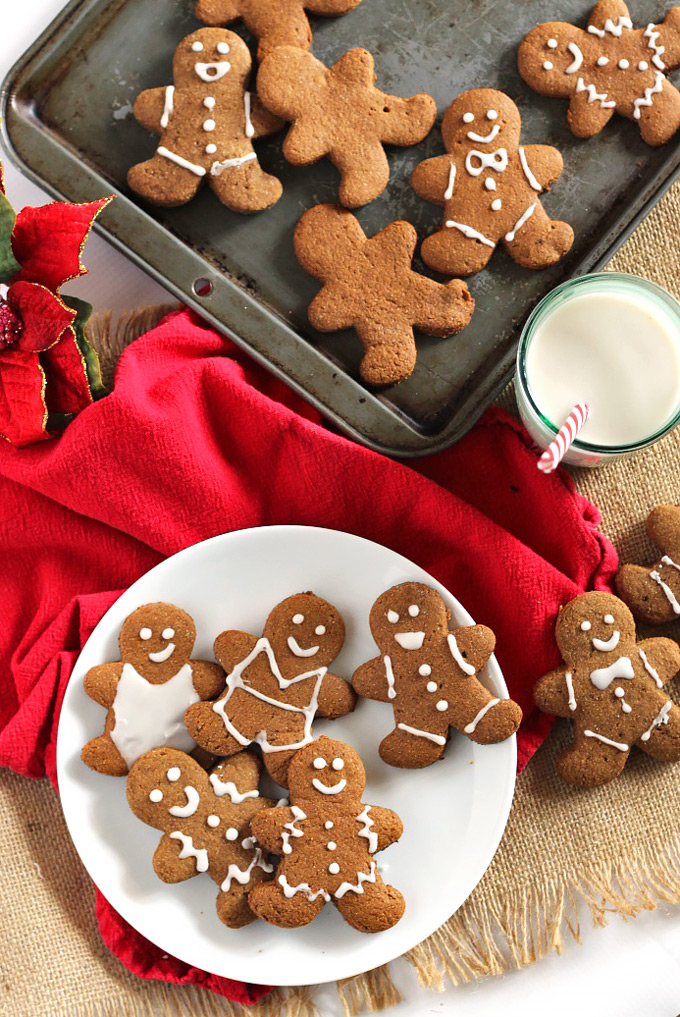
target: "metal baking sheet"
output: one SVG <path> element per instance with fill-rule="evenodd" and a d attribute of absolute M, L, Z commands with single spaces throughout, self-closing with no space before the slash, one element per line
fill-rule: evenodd
<path fill-rule="evenodd" d="M 250 218 L 227 211 L 207 189 L 183 209 L 157 210 L 141 204 L 125 185 L 126 170 L 155 151 L 156 142 L 131 116 L 132 102 L 141 89 L 171 83 L 171 57 L 179 40 L 199 26 L 189 0 L 74 0 L 11 71 L 3 87 L 3 129 L 12 157 L 36 180 L 60 198 L 82 201 L 113 192 L 120 196 L 103 215 L 98 229 L 149 272 L 292 385 L 351 436 L 380 451 L 404 457 L 435 452 L 460 438 L 511 377 L 519 328 L 536 302 L 562 279 L 600 267 L 676 177 L 680 166 L 680 136 L 659 150 L 644 145 L 635 124 L 616 117 L 597 139 L 579 142 L 565 129 L 566 102 L 537 96 L 518 78 L 516 50 L 523 35 L 539 21 L 563 19 L 584 25 L 595 0 L 367 0 L 343 19 L 312 19 L 314 53 L 328 64 L 353 45 L 363 45 L 374 53 L 380 89 L 405 96 L 425 90 L 436 98 L 440 116 L 453 98 L 465 89 L 492 86 L 507 92 L 522 109 L 524 143 L 552 143 L 564 153 L 566 173 L 543 202 L 551 215 L 571 222 L 577 237 L 572 253 L 557 266 L 538 272 L 517 267 L 505 253 L 497 250 L 486 269 L 469 281 L 478 306 L 470 327 L 448 341 L 419 336 L 417 368 L 406 382 L 377 393 L 362 384 L 357 370 L 363 349 L 351 331 L 323 337 L 309 327 L 305 312 L 319 285 L 300 268 L 293 253 L 292 234 L 302 212 L 317 203 L 337 199 L 338 172 L 325 160 L 310 167 L 292 167 L 283 160 L 280 135 L 257 144 L 262 166 L 282 178 L 285 195 L 272 210 Z M 369 236 L 400 217 L 413 223 L 422 238 L 440 225 L 442 210 L 419 199 L 410 188 L 410 174 L 416 162 L 444 151 L 437 127 L 419 147 L 390 150 L 391 179 L 385 194 L 357 214 Z M 668 5 L 654 0 L 631 0 L 636 25 L 662 20 Z M 197 296 L 194 281 L 206 278 L 214 285 L 209 296 Z"/>

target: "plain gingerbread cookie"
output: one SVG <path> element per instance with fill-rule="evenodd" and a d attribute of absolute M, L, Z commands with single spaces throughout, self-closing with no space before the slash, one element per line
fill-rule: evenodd
<path fill-rule="evenodd" d="M 656 625 L 680 619 L 680 506 L 662 505 L 653 510 L 647 520 L 646 528 L 650 539 L 662 552 L 660 559 L 650 568 L 632 564 L 623 565 L 615 576 L 618 593 L 639 620 Z"/>
<path fill-rule="evenodd" d="M 403 915 L 405 907 L 402 893 L 382 880 L 374 855 L 399 840 L 403 829 L 399 816 L 392 809 L 364 804 L 361 800 L 366 780 L 365 770 L 357 753 L 346 744 L 323 737 L 298 752 L 290 766 L 290 807 L 269 809 L 259 813 L 252 821 L 253 833 L 264 849 L 281 856 L 273 881 L 257 885 L 248 896 L 253 913 L 273 924 L 285 928 L 302 927 L 313 920 L 327 903 L 332 902 L 346 921 L 359 932 L 374 933 L 393 927 Z"/>
<path fill-rule="evenodd" d="M 245 43 L 233 32 L 215 28 L 199 30 L 186 37 L 177 47 L 173 62 L 173 85 L 145 90 L 135 101 L 133 112 L 139 123 L 150 131 L 161 135 L 160 143 L 153 158 L 130 168 L 127 180 L 132 190 L 151 203 L 165 207 L 180 206 L 192 200 L 203 182 L 207 182 L 221 203 L 236 213 L 251 214 L 268 209 L 278 201 L 282 193 L 281 181 L 261 170 L 252 141 L 280 130 L 282 124 L 262 107 L 257 97 L 246 88 L 252 58 Z"/>
<path fill-rule="evenodd" d="M 198 0 L 196 7 L 196 18 L 208 25 L 225 25 L 241 18 L 247 29 L 258 39 L 258 60 L 262 60 L 268 52 L 279 46 L 293 46 L 307 50 L 311 46 L 312 35 L 305 11 L 325 17 L 337 17 L 345 14 L 357 7 L 361 0 Z"/>
<path fill-rule="evenodd" d="M 601 592 L 590 592 L 579 596 L 560 611 L 556 627 L 556 640 L 566 666 L 544 676 L 535 687 L 535 703 L 541 711 L 574 720 L 574 741 L 557 760 L 558 773 L 567 783 L 586 788 L 603 784 L 620 775 L 634 744 L 655 759 L 671 762 L 680 761 L 680 709 L 672 703 L 663 687 L 680 670 L 680 647 L 672 640 L 661 638 L 646 639 L 636 643 L 635 622 L 626 605 L 615 596 Z"/>
<path fill-rule="evenodd" d="M 476 677 L 494 651 L 495 635 L 486 626 L 478 625 L 449 630 L 450 613 L 438 592 L 422 583 L 405 582 L 388 590 L 377 599 L 370 613 L 370 628 L 381 655 L 358 667 L 352 679 L 356 693 L 365 697 L 392 704 L 396 728 L 382 740 L 379 749 L 380 758 L 391 765 L 404 768 L 428 767 L 444 754 L 450 727 L 456 728 L 477 744 L 490 744 L 504 740 L 516 732 L 522 719 L 521 708 L 511 700 L 494 697 Z"/>
<path fill-rule="evenodd" d="M 584 30 L 566 22 L 551 22 L 539 25 L 528 34 L 519 48 L 518 65 L 521 76 L 536 92 L 551 97 L 569 98 L 568 125 L 573 134 L 580 138 L 590 138 L 599 133 L 615 113 L 637 122 L 644 140 L 651 145 L 658 146 L 668 141 L 680 126 L 680 93 L 665 77 L 666 72 L 680 66 L 680 7 L 672 8 L 661 25 L 648 24 L 645 29 L 634 29 L 627 5 L 620 0 L 602 0 L 595 7 Z"/>
<path fill-rule="evenodd" d="M 395 222 L 369 240 L 357 219 L 348 211 L 333 205 L 319 205 L 305 213 L 295 231 L 295 251 L 301 266 L 325 284 L 308 309 L 310 324 L 319 331 L 328 332 L 353 327 L 366 350 L 359 369 L 362 377 L 370 385 L 383 386 L 400 382 L 412 373 L 416 360 L 414 328 L 429 335 L 446 338 L 458 333 L 469 324 L 474 310 L 474 301 L 466 285 L 458 279 L 443 285 L 414 271 L 411 265 L 418 237 L 415 230 L 408 222 Z"/>
<path fill-rule="evenodd" d="M 570 250 L 574 239 L 573 230 L 567 223 L 549 219 L 539 198 L 562 175 L 563 161 L 560 152 L 550 145 L 520 145 L 521 120 L 517 106 L 504 93 L 490 89 L 477 89 L 463 94 L 451 103 L 443 118 L 442 137 L 447 154 L 426 160 L 415 167 L 411 184 L 420 197 L 444 208 L 444 227 L 423 241 L 421 252 L 424 262 L 432 268 L 449 275 L 469 275 L 484 268 L 499 243 L 516 262 L 524 267 L 539 269 L 555 263 Z"/>
<path fill-rule="evenodd" d="M 283 152 L 287 160 L 294 165 L 308 165 L 327 155 L 341 173 L 339 203 L 348 208 L 358 208 L 376 199 L 386 187 L 389 177 L 389 166 L 383 144 L 407 146 L 419 143 L 429 132 L 436 117 L 436 104 L 429 95 L 421 94 L 409 99 L 386 95 L 375 87 L 374 59 L 369 51 L 355 47 L 346 53 L 329 69 L 309 52 L 285 46 L 272 51 L 260 66 L 257 79 L 258 95 L 272 113 L 293 123 L 283 143 Z"/>
<path fill-rule="evenodd" d="M 255 814 L 275 804 L 270 799 L 260 797 L 257 789 L 261 765 L 253 753 L 243 752 L 218 765 L 209 774 L 191 757 L 175 749 L 158 748 L 144 755 L 133 765 L 127 780 L 127 798 L 133 813 L 143 822 L 164 833 L 154 855 L 153 866 L 159 878 L 167 883 L 178 883 L 206 871 L 219 886 L 216 908 L 219 919 L 228 927 L 239 928 L 253 921 L 255 917 L 248 906 L 247 894 L 261 881 L 272 873 L 273 867 L 251 833 L 250 824 Z"/>
<path fill-rule="evenodd" d="M 336 607 L 310 592 L 289 597 L 274 608 L 267 619 L 262 638 L 240 631 L 225 631 L 215 640 L 215 655 L 227 672 L 225 692 L 214 702 L 197 703 L 188 709 L 185 717 L 187 728 L 200 747 L 217 756 L 229 756 L 254 743 L 261 747 L 266 771 L 278 784 L 287 787 L 288 766 L 296 751 L 313 741 L 312 726 L 315 716 L 335 719 L 354 710 L 356 698 L 350 685 L 341 678 L 329 672 L 328 668 L 343 647 L 345 631 L 344 623 Z"/>
<path fill-rule="evenodd" d="M 184 724 L 184 714 L 188 706 L 202 699 L 212 699 L 224 688 L 225 674 L 215 662 L 190 659 L 196 636 L 195 624 L 187 613 L 175 606 L 160 602 L 140 607 L 127 618 L 121 629 L 119 640 L 121 660 L 96 666 L 85 674 L 84 687 L 88 696 L 108 710 L 103 734 L 86 744 L 81 753 L 82 761 L 93 770 L 113 776 L 124 776 L 135 760 L 151 749 L 164 745 L 190 751 L 195 745 Z"/>

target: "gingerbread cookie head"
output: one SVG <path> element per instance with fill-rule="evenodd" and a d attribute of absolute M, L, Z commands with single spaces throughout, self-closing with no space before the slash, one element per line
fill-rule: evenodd
<path fill-rule="evenodd" d="M 248 48 L 242 39 L 233 32 L 219 28 L 205 28 L 196 31 L 186 37 L 176 49 L 173 61 L 173 75 L 176 88 L 195 87 L 203 89 L 208 85 L 218 89 L 223 94 L 225 89 L 240 91 L 250 70 L 252 61 Z"/>
<path fill-rule="evenodd" d="M 418 651 L 447 636 L 450 613 L 438 592 L 419 583 L 405 582 L 383 593 L 373 605 L 370 615 L 370 628 L 377 645 L 387 654 L 397 649 Z"/>
<path fill-rule="evenodd" d="M 584 57 L 581 48 L 583 44 L 583 32 L 574 26 L 563 22 L 549 22 L 537 26 L 523 40 L 519 56 L 520 74 L 529 83 L 529 78 L 541 81 L 541 90 L 555 96 L 569 96 L 574 89 L 570 77 L 582 70 Z"/>
<path fill-rule="evenodd" d="M 123 624 L 119 639 L 121 659 L 131 664 L 139 675 L 152 685 L 164 684 L 175 676 L 190 658 L 196 636 L 194 621 L 187 613 L 171 604 L 159 602 L 142 606 L 133 612 Z"/>
<path fill-rule="evenodd" d="M 636 632 L 634 618 L 626 606 L 614 595 L 602 593 L 598 595 L 597 610 L 591 597 L 578 597 L 560 611 L 556 627 L 556 641 L 566 664 L 575 666 L 577 662 L 588 661 L 595 655 L 615 651 L 635 643 Z"/>
<path fill-rule="evenodd" d="M 344 643 L 345 627 L 341 616 L 333 605 L 312 593 L 307 592 L 294 595 L 284 600 L 271 611 L 265 626 L 264 635 L 270 642 L 274 655 L 280 666 L 296 669 L 301 672 L 329 666 L 339 653 Z"/>
<path fill-rule="evenodd" d="M 291 763 L 289 770 L 289 784 L 291 796 L 298 800 L 320 808 L 331 806 L 346 809 L 352 808 L 359 805 L 365 787 L 366 777 L 364 766 L 358 754 L 347 744 L 325 737 L 321 737 L 297 753 Z"/>
<path fill-rule="evenodd" d="M 485 154 L 516 150 L 520 142 L 521 118 L 517 107 L 508 96 L 494 89 L 476 89 L 463 94 L 451 103 L 444 116 L 442 123 L 442 138 L 447 151 L 459 155 L 464 161 L 470 157 L 475 168 L 482 161 Z"/>

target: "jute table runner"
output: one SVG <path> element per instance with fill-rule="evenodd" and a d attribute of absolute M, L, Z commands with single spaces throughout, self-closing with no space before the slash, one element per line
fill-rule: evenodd
<path fill-rule="evenodd" d="M 631 917 L 660 903 L 680 904 L 680 766 L 664 767 L 635 752 L 620 779 L 605 788 L 584 792 L 565 787 L 555 777 L 554 759 L 568 738 L 568 726 L 561 721 L 520 778 L 506 833 L 490 869 L 465 905 L 441 929 L 407 956 L 425 985 L 436 987 L 494 975 L 533 963 L 550 950 L 560 951 L 567 937 L 578 938 L 581 921 L 603 924 L 614 914 Z M 189 1017 L 312 1017 L 316 1012 L 313 988 L 276 993 L 252 1009 L 233 1004 L 201 991 L 142 982 L 129 975 L 101 944 L 94 919 L 94 891 L 72 847 L 55 794 L 48 783 L 25 780 L 0 771 L 0 847 L 3 860 L 0 891 L 0 1017 Z M 680 502 L 680 429 L 661 444 L 630 461 L 596 471 L 573 471 L 579 490 L 602 509 L 604 532 L 612 539 L 624 561 L 654 561 L 654 553 L 645 536 L 644 521 L 651 507 L 661 502 Z M 680 297 L 680 188 L 678 184 L 635 233 L 610 266 L 655 280 Z M 337 986 L 347 1014 L 384 1008 L 400 999 L 386 967 Z M 122 346 L 155 322 L 152 314 L 146 322 L 136 321 L 112 339 L 103 329 L 98 341 L 112 363 Z M 508 392 L 503 401 L 510 408 L 513 398 Z"/>

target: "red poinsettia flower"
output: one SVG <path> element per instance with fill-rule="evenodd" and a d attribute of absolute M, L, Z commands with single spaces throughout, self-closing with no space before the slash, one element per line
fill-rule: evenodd
<path fill-rule="evenodd" d="M 40 208 L 26 208 L 15 217 L 3 193 L 0 197 L 0 282 L 9 283 L 5 293 L 0 293 L 0 434 L 13 444 L 19 446 L 52 437 L 52 432 L 89 404 L 99 392 L 98 361 L 84 335 L 83 328 L 91 309 L 83 302 L 61 297 L 62 284 L 88 271 L 81 261 L 82 250 L 95 218 L 112 198 L 81 205 L 56 203 Z"/>

